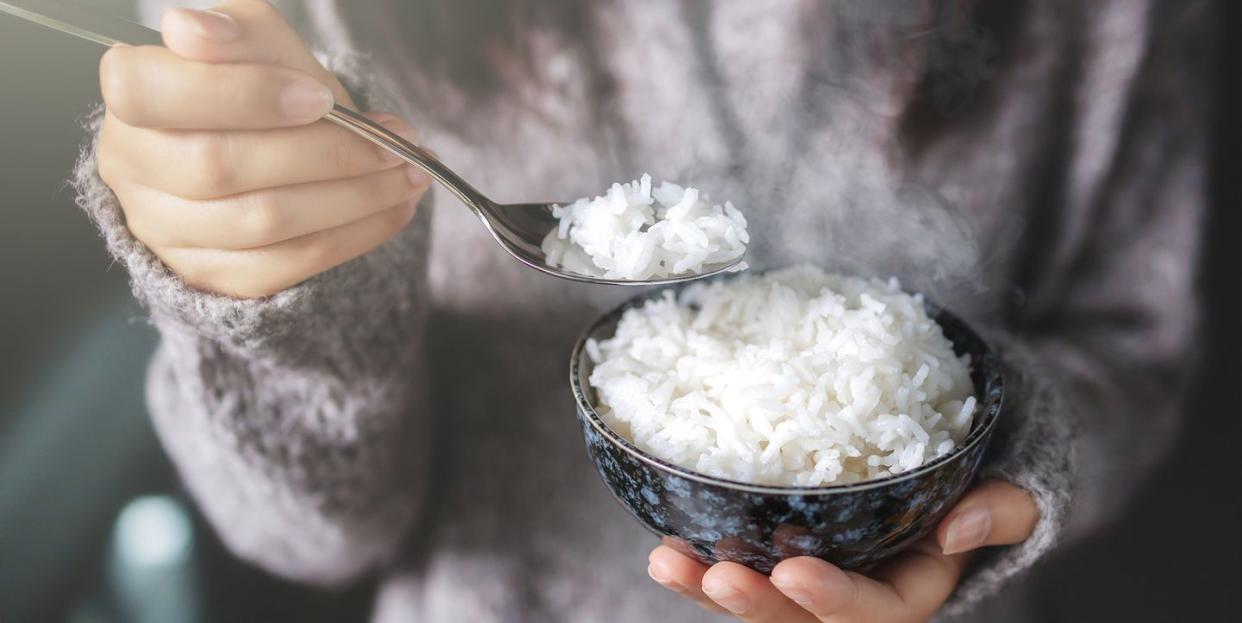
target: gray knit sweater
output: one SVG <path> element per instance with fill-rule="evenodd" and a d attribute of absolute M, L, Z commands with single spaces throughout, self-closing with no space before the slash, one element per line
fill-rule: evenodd
<path fill-rule="evenodd" d="M 752 224 L 751 264 L 761 269 L 811 261 L 833 270 L 899 277 L 906 288 L 924 291 L 984 329 L 1007 359 L 1015 387 L 986 473 L 1030 489 L 1044 515 L 1028 542 L 981 555 L 943 614 L 960 617 L 1067 537 L 1100 524 L 1123 500 L 1172 435 L 1197 312 L 1193 287 L 1204 194 L 1207 101 L 1199 56 L 1207 38 L 1205 3 L 1140 1 L 981 3 L 971 20 L 952 12 L 963 3 L 615 0 L 573 4 L 586 25 L 578 31 L 546 18 L 549 0 L 532 1 L 517 36 L 530 63 L 495 59 L 491 90 L 467 84 L 468 63 L 445 62 L 400 36 L 410 4 L 328 2 L 281 5 L 370 108 L 400 112 L 449 164 L 497 200 L 570 199 L 642 174 L 694 184 L 741 207 Z M 655 541 L 613 501 L 586 460 L 566 379 L 570 342 L 593 316 L 634 292 L 558 281 L 517 265 L 494 244 L 473 216 L 442 191 L 402 234 L 376 251 L 265 300 L 234 300 L 191 290 L 128 232 L 116 199 L 98 177 L 92 146 L 75 173 L 81 204 L 96 222 L 162 337 L 148 375 L 148 404 L 164 446 L 219 535 L 237 555 L 285 578 L 336 586 L 373 573 L 382 579 L 374 617 L 381 621 L 694 621 L 709 616 L 646 579 L 645 558 Z"/>

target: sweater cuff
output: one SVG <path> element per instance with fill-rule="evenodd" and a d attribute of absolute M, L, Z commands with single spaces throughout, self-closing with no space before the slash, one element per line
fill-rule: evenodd
<path fill-rule="evenodd" d="M 424 264 L 431 192 L 426 195 L 414 222 L 398 235 L 375 250 L 265 299 L 238 299 L 197 290 L 188 285 L 128 230 L 119 201 L 98 175 L 97 149 L 104 108 L 99 106 L 83 123 L 91 138 L 81 152 L 72 177 L 78 204 L 100 230 L 110 254 L 127 269 L 133 294 L 149 312 L 151 320 L 163 334 L 192 339 L 205 338 L 237 354 L 274 363 L 315 361 L 334 366 L 347 362 L 325 360 L 321 353 L 362 353 L 376 340 L 411 340 L 417 332 L 420 302 L 424 299 L 418 268 Z M 366 367 L 383 364 L 359 356 L 352 364 Z M 351 293 L 360 291 L 369 293 L 364 302 Z"/>
<path fill-rule="evenodd" d="M 989 335 L 988 339 L 1001 356 L 1007 386 L 1004 411 L 993 438 L 987 461 L 980 472 L 980 479 L 1001 479 L 1027 490 L 1042 513 L 1031 536 L 1018 545 L 983 549 L 976 556 L 950 599 L 941 610 L 940 617 L 954 617 L 968 611 L 979 601 L 994 594 L 1009 582 L 1036 563 L 1060 541 L 1071 499 L 1075 459 L 1073 446 L 1079 426 L 1072 402 L 1063 394 L 1068 386 L 1057 374 L 1059 367 L 1048 362 L 1033 348 L 1010 336 Z"/>
<path fill-rule="evenodd" d="M 97 147 L 105 109 L 100 105 L 83 122 L 90 137 L 75 166 L 72 181 L 78 193 L 77 202 L 100 230 L 110 254 L 128 270 L 133 295 L 148 309 L 153 322 L 163 333 L 174 332 L 185 336 L 205 338 L 249 357 L 304 362 L 322 358 L 315 353 L 344 353 L 365 352 L 367 343 L 377 340 L 405 340 L 417 332 L 420 303 L 424 298 L 418 268 L 425 265 L 432 193 L 426 193 L 413 223 L 395 238 L 364 255 L 264 299 L 237 299 L 200 291 L 189 286 L 128 230 L 119 201 L 98 175 Z M 315 54 L 326 68 L 336 74 L 360 106 L 395 111 L 397 99 L 390 85 L 382 81 L 358 79 L 366 59 L 354 53 L 334 54 Z M 352 292 L 368 291 L 367 301 L 360 301 Z M 354 364 L 366 365 L 364 357 Z"/>

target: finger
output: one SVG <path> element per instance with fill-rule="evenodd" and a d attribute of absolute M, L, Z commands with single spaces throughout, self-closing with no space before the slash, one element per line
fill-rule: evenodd
<path fill-rule="evenodd" d="M 740 619 L 749 623 L 762 623 L 807 622 L 815 620 L 814 616 L 780 592 L 767 577 L 739 564 L 731 562 L 721 562 L 711 567 L 704 576 L 702 585 L 704 593 Z"/>
<path fill-rule="evenodd" d="M 206 200 L 267 188 L 317 181 L 351 178 L 398 166 L 403 163 L 385 151 L 331 124 L 315 124 L 293 128 L 228 132 L 149 130 L 129 126 L 114 117 L 109 110 L 106 115 L 100 141 L 101 154 L 107 154 L 107 166 L 114 177 L 123 178 L 188 199 Z M 414 137 L 410 127 L 391 115 L 369 114 L 371 118 L 408 139 Z"/>
<path fill-rule="evenodd" d="M 418 168 L 404 167 L 355 178 L 266 189 L 215 200 L 193 201 L 179 198 L 143 186 L 123 184 L 114 189 L 124 209 L 130 228 L 134 235 L 148 245 L 172 248 L 200 248 L 240 250 L 267 246 L 319 231 L 331 229 L 369 216 L 402 202 L 412 200 L 426 190 L 430 183 L 429 177 Z"/>
<path fill-rule="evenodd" d="M 821 618 L 838 617 L 844 620 L 870 621 L 921 620 L 929 616 L 943 603 L 956 585 L 969 556 L 968 552 L 949 554 L 943 553 L 943 542 L 951 525 L 971 509 L 987 508 L 989 512 L 983 543 L 993 544 L 1010 543 L 1026 538 L 1038 519 L 1038 511 L 1027 493 L 1006 483 L 987 482 L 972 490 L 941 525 L 938 536 L 924 539 L 895 559 L 871 571 L 872 578 L 841 570 L 821 560 L 807 557 L 789 559 L 779 564 L 772 573 L 772 583 L 790 598 Z"/>
<path fill-rule="evenodd" d="M 727 612 L 703 593 L 701 587 L 702 579 L 709 567 L 680 553 L 664 544 L 655 548 L 649 556 L 648 574 L 660 585 L 693 601 L 705 609 L 718 613 Z"/>
<path fill-rule="evenodd" d="M 168 49 L 185 59 L 208 63 L 241 62 L 279 65 L 304 72 L 331 88 L 338 101 L 352 106 L 347 93 L 334 76 L 320 64 L 297 33 L 271 3 L 254 0 L 231 0 L 206 11 L 183 8 L 172 8 L 163 15 L 161 29 L 164 42 Z"/>
<path fill-rule="evenodd" d="M 387 210 L 345 225 L 258 249 L 235 251 L 199 249 L 154 249 L 157 255 L 190 286 L 202 290 L 239 298 L 260 298 L 277 293 L 322 272 L 369 252 L 394 236 L 410 222 L 416 210 L 415 202 L 404 202 Z"/>
<path fill-rule="evenodd" d="M 943 555 L 932 536 L 920 541 L 891 561 L 885 563 L 869 572 L 874 579 L 889 586 L 897 596 L 909 615 L 919 620 L 930 616 L 949 596 L 958 583 L 970 553 Z"/>
<path fill-rule="evenodd" d="M 856 573 L 845 571 L 825 561 L 812 557 L 797 557 L 782 561 L 773 570 L 770 581 L 784 595 L 804 609 L 823 620 L 845 620 L 857 622 L 906 620 L 908 613 L 905 603 L 891 586 Z"/>
<path fill-rule="evenodd" d="M 969 551 L 983 546 L 1013 544 L 1023 541 L 1031 535 L 1040 517 L 1040 512 L 1030 494 L 1022 488 L 1000 480 L 989 480 L 980 484 L 968 492 L 938 527 L 936 535 L 941 550 L 948 554 Z"/>
<path fill-rule="evenodd" d="M 116 116 L 131 126 L 161 129 L 259 129 L 304 125 L 318 120 L 332 108 L 335 98 L 330 89 L 304 72 L 274 65 L 242 63 L 234 64 L 208 64 L 187 60 L 162 47 L 153 46 L 131 47 L 118 45 L 104 54 L 100 68 L 101 89 L 105 103 Z"/>

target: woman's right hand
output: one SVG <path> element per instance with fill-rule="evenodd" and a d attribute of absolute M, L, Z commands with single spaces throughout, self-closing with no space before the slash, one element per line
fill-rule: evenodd
<path fill-rule="evenodd" d="M 257 0 L 230 0 L 207 12 L 176 8 L 165 14 L 162 25 L 165 47 L 115 47 L 105 54 L 99 71 L 106 110 L 98 154 L 100 176 L 119 198 L 130 231 L 191 287 L 246 299 L 271 295 L 369 251 L 394 236 L 412 219 L 417 201 L 431 184 L 427 175 L 340 128 L 319 120 L 337 102 L 353 107 L 346 90 L 315 59 L 297 35 L 270 4 Z M 409 139 L 410 129 L 391 115 L 369 115 Z"/>

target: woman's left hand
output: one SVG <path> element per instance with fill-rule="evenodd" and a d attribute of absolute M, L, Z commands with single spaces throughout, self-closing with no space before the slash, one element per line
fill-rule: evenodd
<path fill-rule="evenodd" d="M 650 554 L 649 575 L 659 583 L 710 610 L 730 613 L 749 623 L 789 622 L 851 622 L 906 623 L 927 621 L 952 593 L 973 550 L 983 546 L 1017 544 L 1030 536 L 1039 518 L 1038 508 L 1025 490 L 1000 480 L 983 482 L 970 491 L 939 525 L 935 534 L 921 541 L 896 558 L 863 575 L 842 570 L 820 559 L 809 557 L 788 558 L 776 566 L 770 578 L 733 562 L 719 562 L 710 568 L 662 544 Z"/>

